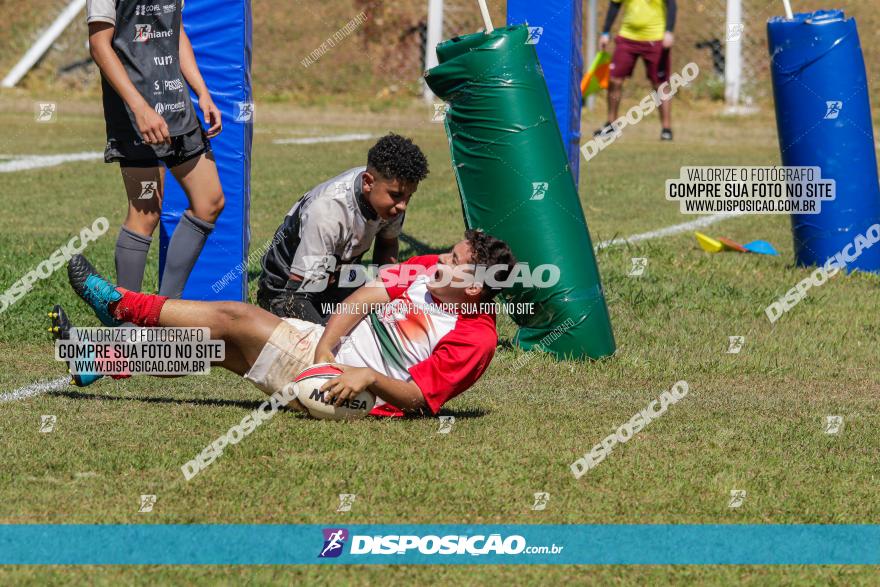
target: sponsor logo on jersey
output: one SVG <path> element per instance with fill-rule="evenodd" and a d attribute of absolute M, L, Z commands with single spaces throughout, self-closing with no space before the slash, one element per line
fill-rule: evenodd
<path fill-rule="evenodd" d="M 171 55 L 167 55 L 163 56 L 159 56 L 153 57 L 154 65 L 161 66 L 166 66 L 170 65 L 174 63 L 174 57 Z"/>
<path fill-rule="evenodd" d="M 141 4 L 136 6 L 135 11 L 135 16 L 158 16 L 162 14 L 168 14 L 176 12 L 176 4 L 166 4 L 162 5 L 158 4 Z"/>
<path fill-rule="evenodd" d="M 135 16 L 152 16 L 160 13 L 162 7 L 158 4 L 140 4 L 135 7 Z"/>
<path fill-rule="evenodd" d="M 166 113 L 172 113 L 182 111 L 186 108 L 186 101 L 180 101 L 175 103 L 166 103 L 160 102 L 155 105 L 155 110 L 158 114 L 162 115 Z"/>
<path fill-rule="evenodd" d="M 171 38 L 174 34 L 174 30 L 158 30 L 154 31 L 151 24 L 135 24 L 135 36 L 133 40 L 135 42 L 146 42 L 152 39 Z"/>
<path fill-rule="evenodd" d="M 184 89 L 183 81 L 179 78 L 176 78 L 172 80 L 155 80 L 153 84 L 155 93 L 163 93 L 167 91 L 180 91 Z"/>

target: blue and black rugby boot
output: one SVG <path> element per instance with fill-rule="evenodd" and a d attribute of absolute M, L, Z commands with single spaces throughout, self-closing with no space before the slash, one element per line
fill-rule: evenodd
<path fill-rule="evenodd" d="M 61 305 L 55 305 L 52 310 L 48 315 L 51 320 L 51 325 L 48 330 L 56 340 L 70 340 L 70 332 L 73 327 L 66 313 Z M 77 373 L 74 365 L 72 361 L 67 361 L 68 371 L 71 375 L 71 379 L 70 384 L 79 387 L 86 387 L 103 378 L 103 375 L 99 373 Z"/>

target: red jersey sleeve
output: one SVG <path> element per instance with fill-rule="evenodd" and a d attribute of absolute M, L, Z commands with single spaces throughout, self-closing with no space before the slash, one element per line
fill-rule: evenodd
<path fill-rule="evenodd" d="M 442 405 L 471 387 L 482 375 L 488 367 L 493 357 L 497 343 L 497 334 L 493 317 L 486 315 L 480 315 L 470 319 L 461 319 L 454 329 L 440 340 L 428 358 L 409 369 L 411 376 L 420 389 L 432 413 L 436 414 Z"/>
<path fill-rule="evenodd" d="M 431 271 L 437 263 L 439 259 L 439 255 L 425 255 L 413 257 L 401 263 L 380 270 L 379 278 L 382 282 L 392 301 L 399 298 L 407 289 L 412 283 L 415 278 Z"/>

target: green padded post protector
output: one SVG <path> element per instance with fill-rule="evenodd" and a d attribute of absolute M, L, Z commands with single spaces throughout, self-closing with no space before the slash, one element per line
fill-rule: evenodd
<path fill-rule="evenodd" d="M 454 38 L 437 45 L 438 65 L 426 73 L 426 82 L 434 93 L 448 103 L 445 123 L 467 228 L 478 228 L 508 243 L 520 262 L 527 262 L 531 269 L 543 264 L 556 264 L 560 269 L 560 281 L 550 288 L 525 288 L 519 284 L 505 293 L 511 302 L 533 302 L 534 313 L 512 316 L 520 328 L 513 342 L 526 350 L 538 348 L 559 357 L 596 359 L 615 353 L 615 343 L 589 233 L 535 47 L 527 43 L 528 29 L 522 25 Z"/>

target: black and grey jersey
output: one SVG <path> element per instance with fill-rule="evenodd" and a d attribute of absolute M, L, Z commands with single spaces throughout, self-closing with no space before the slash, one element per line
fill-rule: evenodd
<path fill-rule="evenodd" d="M 361 185 L 366 167 L 357 167 L 349 170 L 311 189 L 292 207 L 277 230 L 271 245 L 261 260 L 263 282 L 273 291 L 282 289 L 291 274 L 320 279 L 325 268 L 324 264 L 327 257 L 334 257 L 335 273 L 342 264 L 358 263 L 362 255 L 368 251 L 376 238 L 396 238 L 401 234 L 405 213 L 392 220 L 382 220 L 365 200 Z"/>
<path fill-rule="evenodd" d="M 108 22 L 114 25 L 113 47 L 131 81 L 150 106 L 166 120 L 171 137 L 191 133 L 199 124 L 179 62 L 179 49 L 183 4 L 183 0 L 88 0 L 88 22 Z M 134 115 L 106 79 L 102 76 L 103 100 L 108 139 L 129 140 L 139 137 Z"/>

